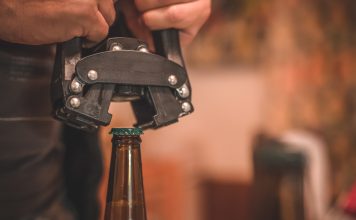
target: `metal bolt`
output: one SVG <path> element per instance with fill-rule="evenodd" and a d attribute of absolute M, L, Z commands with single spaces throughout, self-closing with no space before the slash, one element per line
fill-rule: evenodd
<path fill-rule="evenodd" d="M 168 81 L 170 85 L 176 85 L 178 81 L 177 77 L 175 75 L 171 75 L 168 77 Z"/>
<path fill-rule="evenodd" d="M 185 102 L 184 102 L 181 107 L 182 107 L 182 110 L 187 113 L 188 112 L 190 112 L 192 108 L 190 104 L 191 103 Z"/>
<path fill-rule="evenodd" d="M 96 80 L 98 78 L 98 74 L 97 71 L 93 70 L 90 70 L 88 73 L 88 78 L 91 80 Z"/>
<path fill-rule="evenodd" d="M 113 44 L 112 46 L 111 44 L 111 50 L 114 51 L 118 51 L 122 50 L 122 49 L 121 45 L 117 44 Z"/>
<path fill-rule="evenodd" d="M 71 87 L 70 87 L 72 92 L 77 93 L 78 93 L 82 92 L 82 88 L 83 88 L 82 84 L 80 83 L 75 79 L 71 82 Z"/>
<path fill-rule="evenodd" d="M 78 108 L 79 107 L 81 103 L 80 104 L 80 99 L 75 97 L 73 97 L 72 99 L 71 97 L 70 104 L 73 108 Z"/>
<path fill-rule="evenodd" d="M 190 93 L 190 92 L 186 84 L 185 83 L 182 87 L 177 89 L 178 93 L 180 97 L 185 98 L 189 97 Z"/>
<path fill-rule="evenodd" d="M 138 51 L 146 53 L 149 53 L 149 51 L 147 47 L 145 46 L 147 45 L 142 45 L 144 44 L 140 45 L 137 49 Z"/>

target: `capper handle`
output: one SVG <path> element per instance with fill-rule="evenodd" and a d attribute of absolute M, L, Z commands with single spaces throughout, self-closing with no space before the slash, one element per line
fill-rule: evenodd
<path fill-rule="evenodd" d="M 162 56 L 166 57 L 170 60 L 178 64 L 184 68 L 185 70 L 185 64 L 180 43 L 179 30 L 175 29 L 171 28 L 173 29 L 168 29 L 156 31 L 153 31 L 153 38 L 156 51 L 156 53 Z M 191 92 L 192 91 L 189 78 L 187 74 L 187 81 L 185 84 Z M 191 100 L 191 95 L 190 93 L 189 100 Z"/>
<path fill-rule="evenodd" d="M 148 86 L 148 91 L 152 100 L 149 102 L 143 99 L 131 102 L 137 121 L 136 126 L 143 129 L 150 128 L 158 128 L 178 121 L 178 118 L 182 116 L 182 103 L 185 102 L 190 103 L 191 109 L 189 113 L 193 112 L 194 110 L 191 104 L 191 88 L 188 76 L 186 76 L 187 80 L 185 84 L 189 91 L 189 96 L 181 99 L 177 101 L 177 96 L 172 94 L 172 90 L 165 87 Z M 166 29 L 166 30 L 153 31 L 153 37 L 156 53 L 167 58 L 185 68 L 184 60 L 182 54 L 179 37 L 179 31 L 175 29 Z M 143 108 L 146 111 L 142 111 Z"/>
<path fill-rule="evenodd" d="M 185 67 L 185 65 L 182 53 L 181 48 L 179 37 L 179 30 L 175 29 L 164 29 L 166 30 L 153 31 L 153 38 L 155 46 L 156 52 L 158 54 L 166 57 L 170 60 L 173 61 L 182 66 Z"/>

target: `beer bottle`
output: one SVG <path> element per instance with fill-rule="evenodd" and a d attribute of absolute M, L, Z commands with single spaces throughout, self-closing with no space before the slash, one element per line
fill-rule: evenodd
<path fill-rule="evenodd" d="M 109 181 L 107 195 L 107 201 L 105 213 L 105 220 L 146 220 L 146 215 L 144 194 L 142 170 L 140 146 L 141 140 L 140 135 L 143 133 L 141 129 L 137 128 L 114 128 L 110 131 L 113 136 L 112 141 L 112 154 L 110 168 Z"/>

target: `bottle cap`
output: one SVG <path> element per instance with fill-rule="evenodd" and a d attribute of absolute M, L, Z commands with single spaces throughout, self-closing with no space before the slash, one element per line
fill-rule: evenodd
<path fill-rule="evenodd" d="M 135 136 L 143 134 L 143 133 L 142 129 L 138 128 L 112 128 L 112 131 L 111 129 L 110 134 L 122 136 Z"/>

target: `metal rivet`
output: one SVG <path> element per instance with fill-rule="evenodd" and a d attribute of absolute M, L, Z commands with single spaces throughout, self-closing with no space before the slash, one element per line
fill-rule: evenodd
<path fill-rule="evenodd" d="M 118 51 L 122 50 L 122 47 L 121 46 L 117 44 L 113 44 L 111 47 L 111 50 L 114 51 Z"/>
<path fill-rule="evenodd" d="M 185 98 L 189 97 L 190 93 L 190 92 L 187 86 L 184 84 L 182 87 L 177 89 L 178 93 L 180 97 Z"/>
<path fill-rule="evenodd" d="M 73 97 L 72 99 L 71 97 L 70 104 L 73 108 L 78 108 L 79 107 L 81 103 L 80 104 L 80 99 L 75 97 Z"/>
<path fill-rule="evenodd" d="M 176 76 L 175 75 L 171 75 L 168 77 L 168 81 L 170 85 L 176 85 L 178 81 Z"/>
<path fill-rule="evenodd" d="M 190 104 L 191 103 L 185 102 L 184 102 L 181 107 L 182 107 L 182 110 L 187 113 L 188 112 L 190 112 L 192 108 Z"/>
<path fill-rule="evenodd" d="M 97 71 L 93 70 L 90 70 L 88 73 L 88 78 L 91 80 L 96 80 L 98 78 L 98 74 Z"/>
<path fill-rule="evenodd" d="M 140 45 L 137 49 L 138 51 L 146 53 L 149 53 L 149 51 L 146 45 Z"/>
<path fill-rule="evenodd" d="M 82 84 L 80 83 L 75 79 L 71 82 L 71 87 L 70 87 L 72 92 L 77 93 L 78 93 L 82 92 L 82 88 L 83 88 Z"/>

